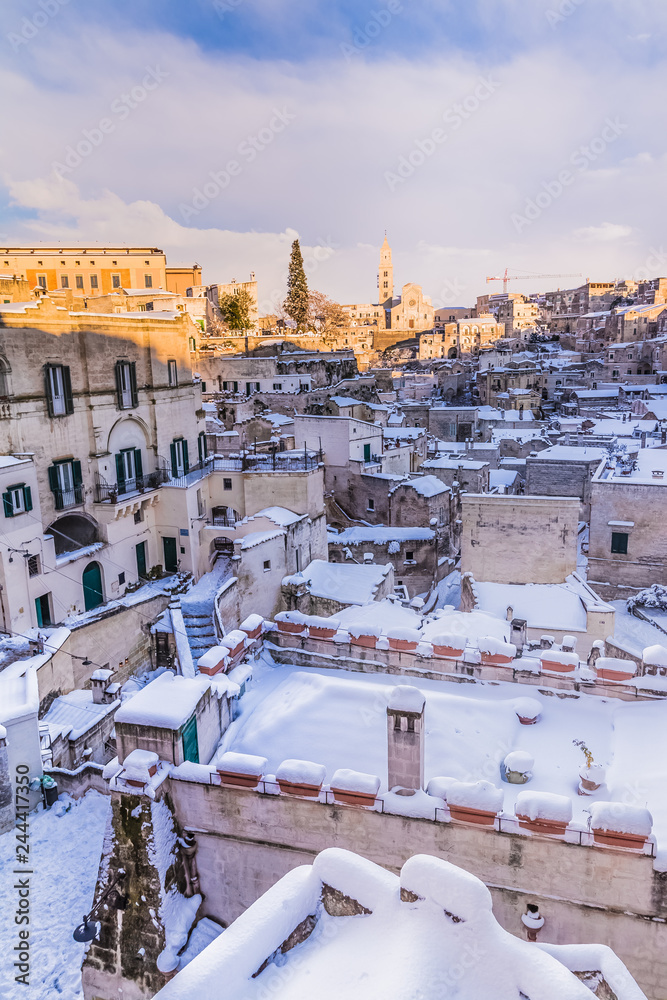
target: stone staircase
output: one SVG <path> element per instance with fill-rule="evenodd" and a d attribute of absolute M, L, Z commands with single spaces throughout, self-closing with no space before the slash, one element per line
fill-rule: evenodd
<path fill-rule="evenodd" d="M 186 632 L 194 663 L 209 649 L 218 643 L 211 614 L 192 613 L 187 610 L 187 605 L 181 607 Z"/>

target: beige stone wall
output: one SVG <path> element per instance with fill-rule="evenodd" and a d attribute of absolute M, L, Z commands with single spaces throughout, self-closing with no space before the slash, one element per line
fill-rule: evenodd
<path fill-rule="evenodd" d="M 299 864 L 308 863 L 320 850 L 333 845 L 352 850 L 396 872 L 412 854 L 425 853 L 445 858 L 478 876 L 491 887 L 497 919 L 507 930 L 524 937 L 520 918 L 528 902 L 538 902 L 546 923 L 539 940 L 555 943 L 604 942 L 620 955 L 651 1000 L 665 1000 L 663 985 L 667 980 L 667 876 L 654 873 L 650 857 L 570 844 L 558 839 L 506 834 L 462 824 L 403 818 L 352 807 L 323 804 L 285 795 L 277 796 L 171 780 L 169 789 L 180 823 L 198 829 L 198 864 L 206 914 L 224 921 L 233 920 L 284 874 Z"/>
<path fill-rule="evenodd" d="M 589 548 L 589 578 L 594 581 L 628 588 L 624 596 L 630 596 L 633 588 L 643 588 L 667 581 L 667 520 L 664 513 L 667 508 L 667 487 L 659 485 L 645 485 L 631 481 L 625 483 L 593 480 L 591 495 L 591 522 Z M 611 536 L 613 531 L 629 533 L 627 555 L 611 553 Z M 626 528 L 609 524 L 610 521 L 633 522 L 634 526 Z"/>
<path fill-rule="evenodd" d="M 461 497 L 462 510 L 461 573 L 469 572 L 479 581 L 506 583 L 562 583 L 576 568 L 579 499 L 575 498 L 553 497 L 521 497 L 510 495 L 469 495 Z"/>

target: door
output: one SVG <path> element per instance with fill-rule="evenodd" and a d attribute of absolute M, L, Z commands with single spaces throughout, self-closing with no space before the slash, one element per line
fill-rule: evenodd
<path fill-rule="evenodd" d="M 146 577 L 146 544 L 145 541 L 135 545 L 137 569 L 138 576 L 142 579 Z"/>
<path fill-rule="evenodd" d="M 103 603 L 101 571 L 99 563 L 95 562 L 90 562 L 83 571 L 82 581 L 84 596 L 85 611 L 93 609 Z"/>
<path fill-rule="evenodd" d="M 35 603 L 37 622 L 39 627 L 46 627 L 52 625 L 50 607 L 49 594 L 45 594 L 35 599 Z"/>
<path fill-rule="evenodd" d="M 184 760 L 188 760 L 197 763 L 199 762 L 197 729 L 196 716 L 193 716 L 185 725 L 182 736 L 183 742 L 183 750 Z"/>
<path fill-rule="evenodd" d="M 173 537 L 163 536 L 164 568 L 166 572 L 176 572 L 178 568 L 177 547 L 176 538 Z"/>
<path fill-rule="evenodd" d="M 364 455 L 364 463 L 370 463 L 371 459 L 371 448 L 370 443 L 365 443 L 363 447 Z"/>

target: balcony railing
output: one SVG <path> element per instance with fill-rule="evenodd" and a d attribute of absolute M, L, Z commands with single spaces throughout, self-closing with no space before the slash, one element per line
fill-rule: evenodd
<path fill-rule="evenodd" d="M 190 468 L 186 474 L 175 478 L 168 478 L 167 486 L 187 487 L 213 472 L 272 472 L 300 472 L 315 469 L 323 462 L 323 454 L 322 450 L 314 451 L 288 450 L 290 451 L 267 453 L 256 453 L 245 452 L 238 456 L 225 458 L 213 456 Z"/>
<path fill-rule="evenodd" d="M 166 469 L 159 469 L 151 473 L 126 480 L 120 484 L 108 484 L 103 478 L 98 476 L 95 488 L 95 502 L 100 503 L 104 502 L 115 503 L 134 494 L 139 494 L 156 489 L 170 479 L 169 474 Z"/>
<path fill-rule="evenodd" d="M 78 485 L 66 490 L 58 489 L 53 490 L 54 498 L 54 505 L 56 510 L 62 510 L 83 504 L 84 500 L 84 492 L 83 485 Z"/>

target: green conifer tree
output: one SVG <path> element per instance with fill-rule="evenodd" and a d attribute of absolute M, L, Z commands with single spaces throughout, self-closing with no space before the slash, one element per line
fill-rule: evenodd
<path fill-rule="evenodd" d="M 293 242 L 292 246 L 288 272 L 287 295 L 284 305 L 286 312 L 296 324 L 298 329 L 304 328 L 308 320 L 309 308 L 309 295 L 307 282 L 303 264 L 303 260 L 298 239 Z"/>

